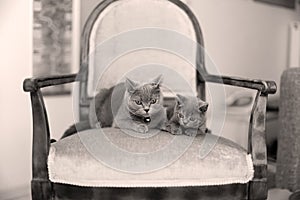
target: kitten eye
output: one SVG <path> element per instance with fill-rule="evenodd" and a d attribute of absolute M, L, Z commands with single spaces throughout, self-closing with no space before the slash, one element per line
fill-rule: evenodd
<path fill-rule="evenodd" d="M 156 99 L 152 99 L 150 103 L 153 104 L 154 104 L 158 101 Z"/>
<path fill-rule="evenodd" d="M 135 102 L 137 105 L 141 105 L 143 103 L 141 101 L 137 100 L 135 100 Z"/>
<path fill-rule="evenodd" d="M 180 118 L 184 118 L 183 114 L 182 113 L 178 113 L 178 117 Z"/>

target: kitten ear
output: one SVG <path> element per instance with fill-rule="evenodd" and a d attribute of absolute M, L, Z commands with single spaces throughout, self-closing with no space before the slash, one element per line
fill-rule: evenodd
<path fill-rule="evenodd" d="M 185 97 L 179 94 L 176 94 L 177 98 L 176 97 L 177 101 L 177 105 L 182 106 L 185 99 Z"/>
<path fill-rule="evenodd" d="M 162 74 L 160 75 L 151 81 L 151 82 L 155 87 L 159 88 L 159 87 L 163 80 L 163 75 Z"/>
<path fill-rule="evenodd" d="M 138 87 L 138 83 L 132 80 L 127 77 L 126 76 L 125 86 L 127 90 L 129 93 L 133 93 L 136 89 Z"/>
<path fill-rule="evenodd" d="M 199 111 L 204 112 L 206 112 L 208 109 L 208 103 L 204 102 L 201 102 L 199 106 Z"/>

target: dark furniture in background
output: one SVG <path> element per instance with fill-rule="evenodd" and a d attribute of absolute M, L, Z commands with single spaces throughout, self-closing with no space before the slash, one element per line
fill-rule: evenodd
<path fill-rule="evenodd" d="M 47 164 L 47 160 L 50 146 L 50 135 L 49 126 L 46 109 L 44 103 L 41 89 L 49 86 L 65 84 L 75 82 L 79 82 L 80 86 L 80 120 L 87 119 L 88 110 L 91 99 L 87 95 L 87 85 L 88 63 L 86 59 L 89 52 L 88 44 L 92 27 L 99 16 L 109 5 L 113 5 L 118 0 L 104 0 L 94 9 L 86 23 L 82 36 L 81 61 L 81 71 L 77 74 L 26 79 L 24 82 L 24 91 L 30 92 L 32 105 L 33 123 L 32 171 L 32 180 L 31 184 L 33 200 L 50 199 L 63 199 L 67 198 L 82 199 L 110 199 L 112 194 L 117 199 L 117 195 L 121 195 L 129 194 L 137 199 L 142 198 L 134 194 L 141 190 L 147 199 L 158 199 L 161 197 L 146 194 L 162 194 L 165 188 L 102 188 L 78 187 L 65 184 L 58 184 L 52 183 L 49 179 Z M 198 94 L 200 98 L 205 99 L 205 83 L 208 82 L 228 85 L 252 89 L 257 91 L 254 105 L 251 114 L 249 125 L 249 144 L 248 151 L 252 156 L 255 171 L 253 180 L 245 184 L 236 184 L 217 186 L 173 188 L 174 191 L 185 190 L 191 192 L 192 196 L 200 196 L 205 199 L 267 199 L 267 159 L 265 131 L 266 107 L 268 94 L 274 94 L 276 91 L 276 84 L 272 81 L 253 80 L 224 76 L 219 76 L 208 74 L 205 68 L 204 54 L 203 50 L 198 49 L 196 61 L 197 67 L 200 73 L 196 72 L 197 88 Z M 179 0 L 166 0 L 165 2 L 171 3 L 177 6 L 188 16 L 193 25 L 197 42 L 203 46 L 203 38 L 199 23 L 196 17 L 187 5 Z"/>
<path fill-rule="evenodd" d="M 279 116 L 279 130 L 278 141 L 277 162 L 276 185 L 277 187 L 290 190 L 290 191 L 295 192 L 300 189 L 300 68 L 291 68 L 284 71 L 281 77 L 280 93 Z"/>
<path fill-rule="evenodd" d="M 296 1 L 294 0 L 256 0 L 254 1 L 258 1 L 274 5 L 281 6 L 288 8 L 295 9 L 295 7 Z"/>

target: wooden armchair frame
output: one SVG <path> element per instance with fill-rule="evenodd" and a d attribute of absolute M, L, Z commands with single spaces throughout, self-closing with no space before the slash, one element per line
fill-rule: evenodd
<path fill-rule="evenodd" d="M 46 110 L 42 94 L 40 88 L 80 81 L 80 75 L 78 79 L 77 74 L 70 74 L 72 75 L 54 76 L 43 78 L 37 78 L 25 79 L 23 87 L 25 92 L 30 92 L 32 105 L 33 125 L 33 136 L 32 159 L 32 180 L 31 184 L 32 190 L 32 200 L 48 199 L 52 199 L 53 189 L 52 184 L 49 178 L 47 165 L 47 161 L 50 145 L 50 139 L 49 124 Z M 253 80 L 237 78 L 223 77 L 208 75 L 206 80 L 209 82 L 220 83 L 257 90 L 257 93 L 250 117 L 248 151 L 252 156 L 255 171 L 253 180 L 248 183 L 248 193 L 246 199 L 267 199 L 267 163 L 266 140 L 265 130 L 266 108 L 268 94 L 274 94 L 276 91 L 276 86 L 275 82 L 269 81 Z"/>
<path fill-rule="evenodd" d="M 32 106 L 33 126 L 32 168 L 32 180 L 31 184 L 33 200 L 52 199 L 55 192 L 53 188 L 53 184 L 49 179 L 47 164 L 47 160 L 50 146 L 50 138 L 49 123 L 41 89 L 45 87 L 76 82 L 80 82 L 80 113 L 84 113 L 79 118 L 85 120 L 90 100 L 87 96 L 87 77 L 88 71 L 86 58 L 89 52 L 88 43 L 88 39 L 90 35 L 92 26 L 99 15 L 107 6 L 119 0 L 104 0 L 97 6 L 90 16 L 85 26 L 82 38 L 81 61 L 81 71 L 77 74 L 24 79 L 23 90 L 30 93 Z M 246 184 L 247 190 L 244 199 L 267 199 L 267 163 L 266 140 L 265 130 L 266 108 L 268 94 L 274 94 L 276 91 L 276 83 L 272 81 L 252 80 L 233 77 L 211 75 L 206 72 L 204 62 L 204 52 L 199 49 L 195 60 L 201 74 L 197 72 L 197 89 L 199 97 L 205 99 L 205 82 L 209 82 L 241 87 L 257 90 L 255 101 L 252 108 L 249 126 L 248 143 L 248 151 L 252 156 L 255 171 L 253 180 Z M 197 41 L 202 46 L 204 46 L 200 26 L 195 16 L 187 6 L 179 0 L 166 0 L 176 5 L 184 11 L 190 19 L 194 27 Z"/>

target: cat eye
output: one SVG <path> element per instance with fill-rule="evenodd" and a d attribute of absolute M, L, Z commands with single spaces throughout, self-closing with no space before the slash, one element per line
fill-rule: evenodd
<path fill-rule="evenodd" d="M 137 100 L 135 100 L 135 102 L 137 105 L 141 105 L 143 103 L 141 101 Z"/>
<path fill-rule="evenodd" d="M 153 104 L 154 104 L 158 101 L 156 99 L 152 99 L 150 103 Z"/>
<path fill-rule="evenodd" d="M 182 113 L 178 113 L 178 117 L 180 118 L 184 118 L 183 114 Z"/>

